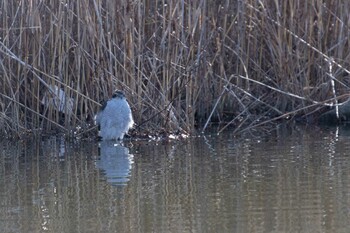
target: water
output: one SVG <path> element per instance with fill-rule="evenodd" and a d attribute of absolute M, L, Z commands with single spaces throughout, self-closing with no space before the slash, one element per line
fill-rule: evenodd
<path fill-rule="evenodd" d="M 61 139 L 54 138 L 14 143 L 0 142 L 0 232 L 170 232 L 350 232 L 349 220 L 350 214 L 350 131 L 343 128 L 337 129 L 295 127 L 291 130 L 281 127 L 264 137 L 235 138 L 229 134 L 203 136 L 180 141 L 160 142 L 130 141 L 116 146 L 112 143 L 102 143 L 99 147 L 97 142 L 82 142 L 68 143 Z"/>

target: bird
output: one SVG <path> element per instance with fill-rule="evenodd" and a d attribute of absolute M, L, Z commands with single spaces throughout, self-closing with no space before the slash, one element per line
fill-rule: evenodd
<path fill-rule="evenodd" d="M 124 136 L 134 124 L 134 122 L 131 109 L 126 99 L 124 92 L 117 89 L 113 94 L 111 99 L 105 102 L 101 107 L 100 111 L 96 114 L 95 119 L 95 124 L 99 125 L 100 131 L 100 137 L 104 140 L 123 140 Z"/>

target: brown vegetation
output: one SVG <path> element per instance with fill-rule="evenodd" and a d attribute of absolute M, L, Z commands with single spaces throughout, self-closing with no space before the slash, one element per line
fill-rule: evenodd
<path fill-rule="evenodd" d="M 132 108 L 138 132 L 159 131 L 169 132 L 182 131 L 193 132 L 197 125 L 206 128 L 209 122 L 222 122 L 224 126 L 233 125 L 239 130 L 286 116 L 306 116 L 333 102 L 335 97 L 341 102 L 349 91 L 349 30 L 350 2 L 346 0 L 323 1 L 319 0 L 277 0 L 210 1 L 202 0 L 153 0 L 137 1 L 129 0 L 117 1 L 101 0 L 31 1 L 1 0 L 0 7 L 0 133 L 19 135 L 29 131 L 62 132 L 70 135 L 91 131 L 94 115 L 98 109 L 100 101 L 109 97 L 114 89 L 124 89 Z M 335 82 L 334 92 L 332 88 L 332 78 Z"/>

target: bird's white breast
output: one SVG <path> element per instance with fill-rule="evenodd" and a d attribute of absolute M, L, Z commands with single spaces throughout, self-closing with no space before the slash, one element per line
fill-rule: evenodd
<path fill-rule="evenodd" d="M 96 115 L 96 123 L 100 125 L 100 134 L 102 138 L 107 140 L 110 139 L 123 139 L 125 133 L 132 127 L 134 123 L 130 107 L 125 98 L 113 98 L 107 102 L 106 107 Z"/>

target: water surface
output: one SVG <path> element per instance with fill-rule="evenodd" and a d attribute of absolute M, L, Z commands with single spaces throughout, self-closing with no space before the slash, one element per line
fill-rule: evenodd
<path fill-rule="evenodd" d="M 290 129 L 279 127 L 267 136 L 261 137 L 250 135 L 244 138 L 236 138 L 229 134 L 201 136 L 179 141 L 162 142 L 130 141 L 120 144 L 85 141 L 69 143 L 59 138 L 54 138 L 16 142 L 0 142 L 0 232 L 194 232 L 350 232 L 349 220 L 350 214 L 350 132 L 344 128 L 313 128 L 297 127 Z"/>

